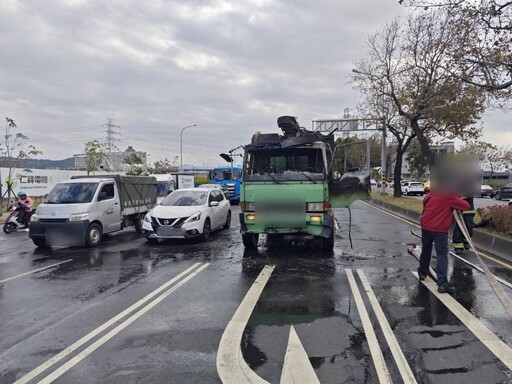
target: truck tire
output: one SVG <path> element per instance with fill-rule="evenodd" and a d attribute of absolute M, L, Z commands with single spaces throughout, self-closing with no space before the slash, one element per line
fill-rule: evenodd
<path fill-rule="evenodd" d="M 86 231 L 86 245 L 89 247 L 94 247 L 100 244 L 102 239 L 102 230 L 100 226 L 96 223 L 91 223 L 93 224 L 90 224 Z"/>
<path fill-rule="evenodd" d="M 33 238 L 32 240 L 35 246 L 40 247 L 46 247 L 46 240 L 43 238 Z"/>
<path fill-rule="evenodd" d="M 225 223 L 222 228 L 226 230 L 230 228 L 231 222 L 231 211 L 228 211 Z"/>
<path fill-rule="evenodd" d="M 334 232 L 334 227 L 332 227 L 329 237 L 325 238 L 326 237 L 321 237 L 321 250 L 323 251 L 332 252 L 334 248 L 334 237 L 335 239 Z"/>
<path fill-rule="evenodd" d="M 201 235 L 201 240 L 206 241 L 208 240 L 211 234 L 211 227 L 210 220 L 211 219 L 207 218 L 206 219 L 203 226 L 203 231 Z"/>
<path fill-rule="evenodd" d="M 141 234 L 142 232 L 143 221 L 145 216 L 145 214 L 138 214 L 134 221 L 134 226 L 137 233 Z"/>
<path fill-rule="evenodd" d="M 242 236 L 243 243 L 245 248 L 249 250 L 257 249 L 258 246 L 259 234 L 255 233 L 243 233 Z"/>

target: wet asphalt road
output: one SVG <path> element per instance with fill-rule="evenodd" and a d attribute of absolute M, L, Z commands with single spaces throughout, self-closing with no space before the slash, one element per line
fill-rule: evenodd
<path fill-rule="evenodd" d="M 378 383 L 377 373 L 346 271 L 361 269 L 372 287 L 412 371 L 418 383 L 507 383 L 512 381 L 512 372 L 464 324 L 411 273 L 418 267 L 415 259 L 406 253 L 406 244 L 418 241 L 410 235 L 411 225 L 360 202 L 352 206 L 352 251 L 348 237 L 348 211 L 338 210 L 336 216 L 341 228 L 338 232 L 334 254 L 318 253 L 314 243 L 297 244 L 288 240 L 282 246 L 267 247 L 261 238 L 259 252 L 244 253 L 237 222 L 228 230 L 217 233 L 206 243 L 171 241 L 151 246 L 131 230 L 108 236 L 97 249 L 67 248 L 37 251 L 26 234 L 0 235 L 0 281 L 55 264 L 61 264 L 0 283 L 0 383 L 12 383 L 43 364 L 44 370 L 30 382 L 89 383 L 220 383 L 215 359 L 222 334 L 264 265 L 276 265 L 243 332 L 241 344 L 231 346 L 236 350 L 240 346 L 245 360 L 256 374 L 270 383 L 280 383 L 291 324 L 294 328 L 321 383 Z M 508 346 L 512 346 L 512 323 L 481 273 L 451 258 L 450 276 L 458 291 L 455 298 Z M 393 382 L 402 383 L 399 371 L 358 278 L 356 278 Z M 199 262 L 204 269 L 188 275 L 148 300 L 143 299 L 190 267 L 199 268 L 193 264 Z M 495 274 L 512 282 L 512 268 L 488 262 Z M 139 301 L 145 301 L 141 306 L 98 329 L 103 324 Z M 68 353 L 66 349 L 91 332 L 97 333 Z M 51 358 L 62 357 L 52 365 Z"/>

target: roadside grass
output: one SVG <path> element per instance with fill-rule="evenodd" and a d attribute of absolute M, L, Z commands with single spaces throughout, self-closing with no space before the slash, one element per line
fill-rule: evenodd
<path fill-rule="evenodd" d="M 400 197 L 395 197 L 391 194 L 387 195 L 381 195 L 377 192 L 371 192 L 371 199 L 376 200 L 405 209 L 421 213 L 423 209 L 422 200 L 408 197 L 404 196 Z"/>

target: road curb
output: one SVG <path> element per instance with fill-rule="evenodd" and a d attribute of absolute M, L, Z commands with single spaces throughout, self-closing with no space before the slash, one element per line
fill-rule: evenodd
<path fill-rule="evenodd" d="M 499 235 L 490 233 L 477 228 L 473 231 L 473 241 L 477 248 L 484 252 L 490 253 L 508 262 L 512 262 L 512 240 Z M 369 203 L 405 219 L 412 221 L 419 225 L 420 213 L 399 207 L 377 200 L 371 200 Z"/>

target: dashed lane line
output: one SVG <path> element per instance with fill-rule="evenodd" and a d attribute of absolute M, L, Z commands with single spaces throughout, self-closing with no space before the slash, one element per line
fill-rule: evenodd
<path fill-rule="evenodd" d="M 77 341 L 57 354 L 25 375 L 15 382 L 15 384 L 25 384 L 58 362 L 71 354 L 76 350 L 113 325 L 135 310 L 147 303 L 147 302 L 170 286 L 195 270 L 202 264 L 200 263 L 196 263 L 191 266 L 170 280 L 141 299 L 137 302 L 118 314 Z"/>
<path fill-rule="evenodd" d="M 39 384 L 49 384 L 61 376 L 66 372 L 115 336 L 158 304 L 175 291 L 194 277 L 203 270 L 208 267 L 209 263 L 206 263 L 188 275 L 183 279 L 152 301 L 147 305 L 121 323 L 88 347 L 40 381 Z"/>
<path fill-rule="evenodd" d="M 74 260 L 73 259 L 69 259 L 58 263 L 53 264 L 43 267 L 26 272 L 18 275 L 7 278 L 0 280 L 0 284 L 10 281 L 14 279 L 18 278 L 32 274 L 49 269 L 69 262 Z"/>
<path fill-rule="evenodd" d="M 447 294 L 441 294 L 437 292 L 437 286 L 434 281 L 429 278 L 425 278 L 422 282 L 456 317 L 509 369 L 512 370 L 512 348 L 510 347 L 501 340 L 474 316 L 468 311 L 451 296 Z M 418 274 L 415 272 L 412 273 L 418 278 Z"/>
<path fill-rule="evenodd" d="M 419 225 L 409 220 L 403 218 L 399 216 L 395 215 L 372 204 L 370 204 L 364 201 L 361 201 L 362 203 L 382 212 L 386 214 L 402 221 L 406 223 L 414 226 L 417 228 L 421 228 Z M 512 265 L 508 263 L 504 262 L 484 253 L 479 251 L 479 255 L 500 265 L 506 268 L 511 269 L 512 269 Z"/>
<path fill-rule="evenodd" d="M 388 368 L 385 361 L 374 330 L 360 292 L 350 267 L 345 269 L 348 279 L 360 317 L 372 357 L 380 384 L 391 384 L 392 382 Z"/>
<path fill-rule="evenodd" d="M 257 302 L 271 275 L 275 267 L 266 265 L 262 270 L 250 288 L 230 321 L 224 330 L 217 353 L 216 365 L 219 376 L 224 384 L 267 384 L 269 383 L 260 377 L 248 366 L 243 357 L 240 345 L 244 330 Z"/>
<path fill-rule="evenodd" d="M 357 272 L 368 297 L 371 305 L 376 316 L 388 345 L 396 363 L 404 383 L 416 383 L 416 381 L 412 371 L 406 359 L 381 307 L 376 296 L 369 283 L 364 273 L 361 269 L 357 269 Z"/>

